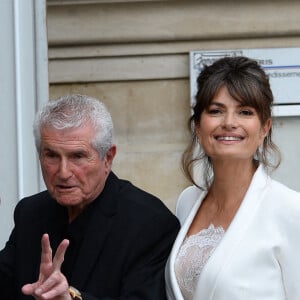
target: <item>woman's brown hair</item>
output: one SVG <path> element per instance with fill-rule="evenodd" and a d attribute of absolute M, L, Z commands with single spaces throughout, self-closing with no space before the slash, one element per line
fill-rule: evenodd
<path fill-rule="evenodd" d="M 189 120 L 188 126 L 191 133 L 191 140 L 182 156 L 182 168 L 187 178 L 194 184 L 200 187 L 196 182 L 193 173 L 194 168 L 197 164 L 201 163 L 203 167 L 203 177 L 207 187 L 212 171 L 212 167 L 210 159 L 199 145 L 195 131 L 195 125 L 199 124 L 201 118 L 202 112 L 208 108 L 215 94 L 224 86 L 228 89 L 229 94 L 236 100 L 245 106 L 253 107 L 256 111 L 263 126 L 271 117 L 271 113 L 273 102 L 273 95 L 271 90 L 268 76 L 255 60 L 245 57 L 226 57 L 218 60 L 209 66 L 205 66 L 197 79 L 197 87 L 196 102 L 192 111 L 192 115 Z M 256 151 L 254 161 L 258 161 L 263 164 L 266 168 L 274 169 L 278 167 L 280 163 L 280 154 L 279 150 L 272 140 L 272 129 L 271 127 L 268 134 L 264 139 L 262 147 Z M 273 153 L 273 160 L 268 157 Z"/>

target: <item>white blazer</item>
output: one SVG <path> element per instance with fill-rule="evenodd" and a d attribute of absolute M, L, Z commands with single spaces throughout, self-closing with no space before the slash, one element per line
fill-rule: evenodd
<path fill-rule="evenodd" d="M 204 267 L 199 279 L 194 298 L 198 300 L 281 300 L 285 299 L 292 300 L 300 300 L 300 194 L 290 189 L 267 176 L 261 165 L 256 172 L 240 207 L 220 243 Z M 173 246 L 166 268 L 166 284 L 168 300 L 184 300 L 175 275 L 174 268 L 176 256 L 197 211 L 207 192 L 202 191 L 196 187 L 192 186 L 184 190 L 178 199 L 176 213 L 181 223 L 182 227 Z"/>

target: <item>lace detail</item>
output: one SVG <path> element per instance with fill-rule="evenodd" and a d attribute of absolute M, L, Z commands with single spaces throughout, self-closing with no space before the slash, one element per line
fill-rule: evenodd
<path fill-rule="evenodd" d="M 195 234 L 185 238 L 181 246 L 175 261 L 175 273 L 183 296 L 185 300 L 189 300 L 192 299 L 197 285 L 198 280 L 203 268 L 217 246 L 223 237 L 225 233 L 224 229 L 220 226 L 216 227 L 212 224 L 206 229 L 204 229 Z"/>

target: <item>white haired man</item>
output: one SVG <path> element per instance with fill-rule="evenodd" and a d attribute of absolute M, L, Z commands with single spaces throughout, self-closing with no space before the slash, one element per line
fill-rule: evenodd
<path fill-rule="evenodd" d="M 68 95 L 49 102 L 37 115 L 34 125 L 34 135 L 43 176 L 47 190 L 24 199 L 18 203 L 14 213 L 15 226 L 4 249 L 0 253 L 0 290 L 5 299 L 24 300 L 29 298 L 62 300 L 81 299 L 87 300 L 114 299 L 150 299 L 154 300 L 165 299 L 164 278 L 164 267 L 173 242 L 179 229 L 179 224 L 176 218 L 159 199 L 134 186 L 129 182 L 118 178 L 111 170 L 112 163 L 116 153 L 116 146 L 112 141 L 113 124 L 110 115 L 103 104 L 96 99 L 81 95 Z"/>

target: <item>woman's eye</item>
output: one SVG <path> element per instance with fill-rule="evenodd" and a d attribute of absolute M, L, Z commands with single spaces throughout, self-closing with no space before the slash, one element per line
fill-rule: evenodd
<path fill-rule="evenodd" d="M 216 108 L 210 108 L 212 109 L 208 109 L 208 113 L 210 114 L 214 114 L 212 115 L 217 114 L 221 113 L 221 110 Z"/>
<path fill-rule="evenodd" d="M 251 110 L 247 109 L 244 109 L 240 111 L 240 114 L 247 116 L 250 116 L 254 114 L 255 113 Z"/>

